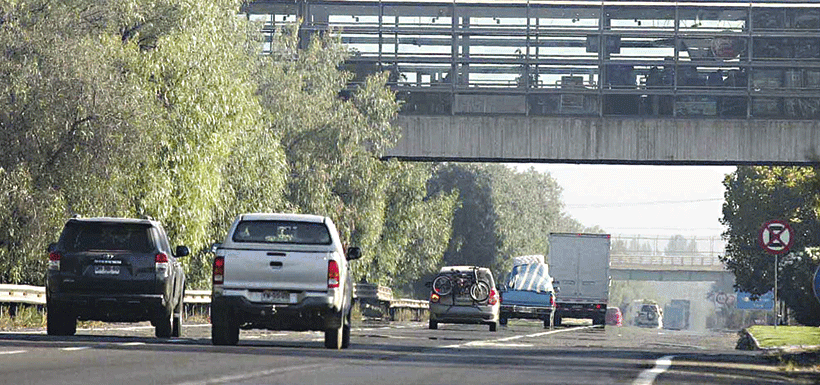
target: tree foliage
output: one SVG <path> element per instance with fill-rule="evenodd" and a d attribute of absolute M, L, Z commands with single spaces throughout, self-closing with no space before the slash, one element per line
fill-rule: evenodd
<path fill-rule="evenodd" d="M 310 35 L 291 26 L 277 31 L 270 42 L 261 42 L 258 25 L 236 15 L 241 3 L 233 0 L 129 0 L 122 2 L 79 0 L 0 0 L 0 143 L 5 151 L 0 152 L 0 282 L 42 284 L 46 245 L 54 240 L 68 215 L 152 217 L 163 223 L 175 244 L 187 244 L 194 252 L 184 260 L 190 288 L 208 287 L 210 262 L 208 245 L 222 238 L 235 215 L 246 212 L 297 212 L 327 215 L 336 221 L 345 243 L 362 247 L 366 256 L 352 265 L 357 280 L 384 284 L 410 292 L 423 274 L 431 274 L 444 263 L 471 263 L 501 268 L 510 255 L 546 252 L 546 234 L 553 230 L 578 231 L 582 226 L 561 212 L 560 189 L 550 177 L 531 171 L 519 174 L 501 166 L 471 166 L 383 161 L 381 156 L 398 141 L 400 129 L 390 123 L 399 109 L 386 72 L 368 77 L 350 93 L 352 74 L 341 69 L 350 52 L 336 37 L 316 34 L 307 42 L 297 38 Z"/>
<path fill-rule="evenodd" d="M 773 289 L 775 270 L 774 257 L 759 246 L 758 235 L 765 222 L 776 219 L 788 221 L 793 231 L 792 253 L 779 257 L 778 282 L 778 295 L 794 313 L 797 320 L 806 325 L 820 325 L 820 307 L 812 292 L 812 275 L 818 264 L 818 260 L 808 257 L 804 251 L 808 247 L 820 246 L 820 223 L 818 219 L 818 199 L 817 169 L 804 167 L 739 167 L 736 171 L 725 178 L 724 183 L 726 189 L 722 223 L 728 227 L 723 236 L 727 239 L 726 254 L 720 258 L 729 270 L 734 273 L 737 289 L 756 295 L 761 295 Z"/>
<path fill-rule="evenodd" d="M 576 232 L 581 231 L 600 232 L 599 229 L 585 228 L 565 213 L 561 197 L 561 188 L 549 175 L 537 172 L 533 169 L 520 173 L 502 165 L 461 164 L 451 163 L 438 166 L 428 188 L 431 193 L 444 192 L 458 192 L 459 199 L 453 222 L 453 233 L 442 261 L 443 265 L 475 265 L 491 267 L 499 276 L 510 269 L 513 256 L 548 253 L 548 236 L 550 232 Z"/>

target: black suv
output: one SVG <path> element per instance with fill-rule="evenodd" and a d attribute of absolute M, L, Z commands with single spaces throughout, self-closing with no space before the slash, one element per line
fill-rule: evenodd
<path fill-rule="evenodd" d="M 178 246 L 173 253 L 165 231 L 158 222 L 148 219 L 106 218 L 71 218 L 65 225 L 58 243 L 49 245 L 49 262 L 46 280 L 47 284 L 47 334 L 52 335 L 73 335 L 76 331 L 76 320 L 93 320 L 113 322 L 127 322 L 150 321 L 155 328 L 156 336 L 162 338 L 177 337 L 181 335 L 181 320 L 185 283 L 185 275 L 181 264 L 177 258 L 189 255 L 187 246 Z"/>

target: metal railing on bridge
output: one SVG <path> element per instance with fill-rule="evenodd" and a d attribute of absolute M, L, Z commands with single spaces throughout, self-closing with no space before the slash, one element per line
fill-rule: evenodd
<path fill-rule="evenodd" d="M 359 83 L 366 75 L 379 71 L 390 71 L 390 82 L 403 102 L 403 114 L 511 114 L 534 115 L 760 118 L 818 119 L 820 113 L 820 6 L 816 1 L 751 0 L 737 1 L 577 1 L 523 0 L 481 1 L 309 0 L 261 0 L 249 3 L 241 10 L 262 23 L 262 33 L 270 40 L 278 27 L 300 22 L 302 43 L 314 33 L 335 33 L 356 52 L 345 65 Z M 269 41 L 263 49 L 272 50 Z"/>

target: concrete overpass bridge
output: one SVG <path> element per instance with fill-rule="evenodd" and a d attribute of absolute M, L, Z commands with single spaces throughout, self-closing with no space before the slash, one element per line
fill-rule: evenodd
<path fill-rule="evenodd" d="M 612 280 L 629 281 L 684 282 L 716 282 L 720 288 L 732 288 L 734 281 L 734 275 L 726 270 L 719 258 L 725 251 L 725 243 L 720 237 L 659 237 L 614 235 L 611 239 L 610 275 Z"/>
<path fill-rule="evenodd" d="M 403 128 L 403 139 L 387 156 L 407 160 L 436 160 L 634 164 L 814 164 L 820 145 L 820 3 L 808 0 L 637 1 L 615 0 L 499 0 L 495 1 L 451 0 L 257 0 L 243 8 L 250 18 L 263 22 L 263 33 L 270 35 L 278 27 L 299 22 L 302 41 L 317 33 L 335 33 L 356 52 L 345 65 L 356 75 L 355 82 L 376 71 L 390 71 L 390 84 L 404 104 L 396 123 Z"/>

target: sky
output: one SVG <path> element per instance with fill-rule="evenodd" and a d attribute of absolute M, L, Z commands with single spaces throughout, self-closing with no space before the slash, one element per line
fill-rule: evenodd
<path fill-rule="evenodd" d="M 610 165 L 540 164 L 514 164 L 515 169 L 524 170 L 532 167 L 541 172 L 549 173 L 563 189 L 562 196 L 566 212 L 585 226 L 597 226 L 614 235 L 669 236 L 673 235 L 696 236 L 719 236 L 725 230 L 718 220 L 722 217 L 722 206 L 725 189 L 722 184 L 725 175 L 734 171 L 735 166 L 656 166 Z"/>

